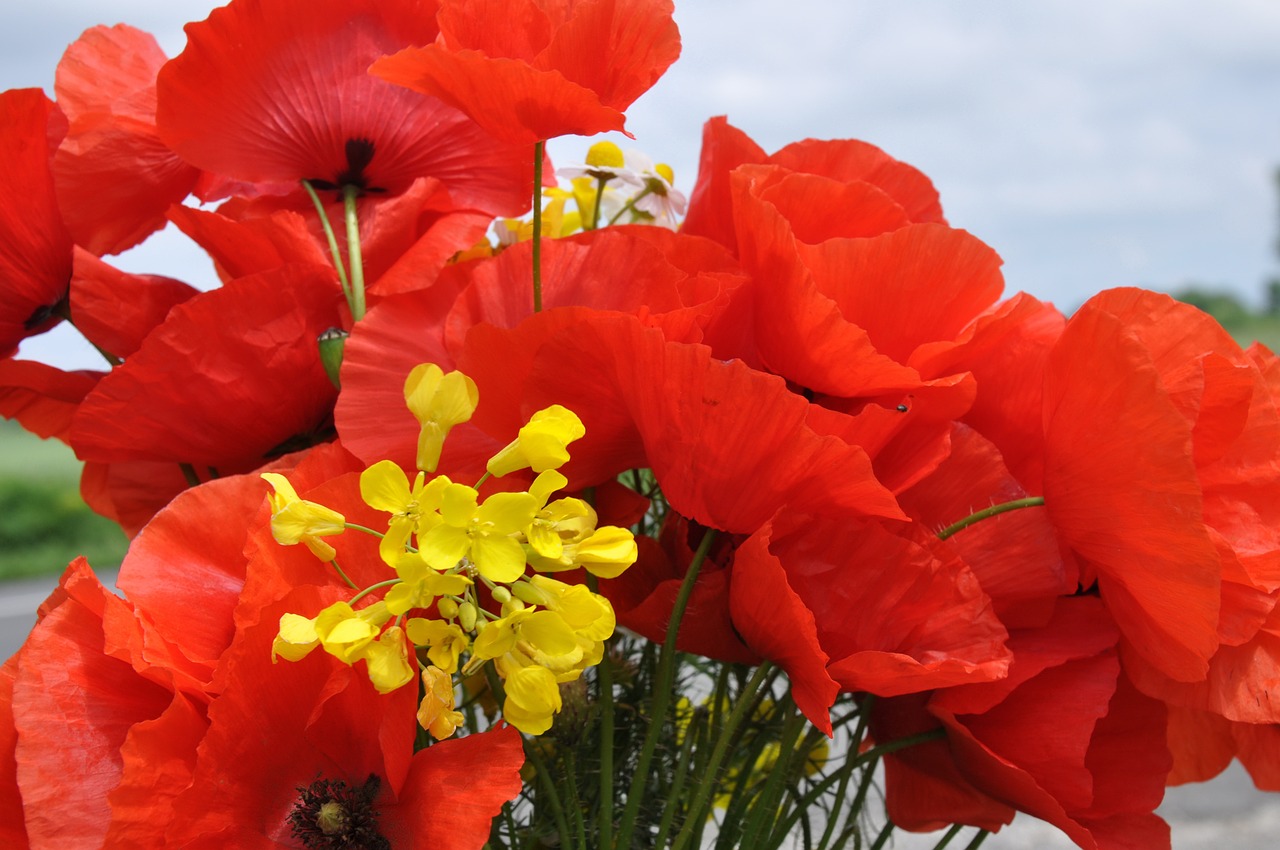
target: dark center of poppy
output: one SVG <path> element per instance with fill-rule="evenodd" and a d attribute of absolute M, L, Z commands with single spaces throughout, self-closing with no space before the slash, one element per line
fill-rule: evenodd
<path fill-rule="evenodd" d="M 370 186 L 365 170 L 372 162 L 375 152 L 375 142 L 366 138 L 350 138 L 345 143 L 344 150 L 347 163 L 347 168 L 336 176 L 332 181 L 318 178 L 308 181 L 317 188 L 327 190 L 340 189 L 349 186 L 355 187 L 362 192 L 384 192 L 383 188 Z"/>
<path fill-rule="evenodd" d="M 390 842 L 378 831 L 377 820 L 378 814 L 373 806 L 381 781 L 377 775 L 371 775 L 363 784 L 353 787 L 341 780 L 317 779 L 308 786 L 298 786 L 299 797 L 287 818 L 294 837 L 310 850 L 391 850 Z"/>
<path fill-rule="evenodd" d="M 31 332 L 36 332 L 47 330 L 63 318 L 67 318 L 69 311 L 68 293 L 64 293 L 55 303 L 38 306 L 23 323 L 24 330 Z"/>

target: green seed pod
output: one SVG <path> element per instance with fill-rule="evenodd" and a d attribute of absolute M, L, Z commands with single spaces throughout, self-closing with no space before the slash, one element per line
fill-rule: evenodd
<path fill-rule="evenodd" d="M 321 363 L 327 375 L 335 387 L 340 387 L 339 376 L 340 367 L 343 359 L 345 340 L 349 335 L 346 331 L 332 326 L 318 336 L 317 341 Z"/>

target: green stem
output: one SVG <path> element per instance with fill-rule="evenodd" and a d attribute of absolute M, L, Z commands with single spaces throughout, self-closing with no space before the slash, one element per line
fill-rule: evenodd
<path fill-rule="evenodd" d="M 358 322 L 364 317 L 366 310 L 366 299 L 364 275 L 357 209 L 357 201 L 360 189 L 353 185 L 344 185 L 343 189 L 344 213 L 348 246 L 348 259 L 350 267 L 351 298 L 350 303 L 353 321 Z"/>
<path fill-rule="evenodd" d="M 560 834 L 560 847 L 570 846 L 570 827 L 556 785 L 551 776 L 545 761 L 538 752 L 536 742 L 525 738 L 524 745 L 526 758 L 533 766 L 540 786 L 550 808 Z"/>
<path fill-rule="evenodd" d="M 956 824 L 951 827 L 935 846 L 932 850 L 944 850 L 950 842 L 963 828 L 963 824 Z"/>
<path fill-rule="evenodd" d="M 931 730 L 891 741 L 874 747 L 862 753 L 853 760 L 856 765 L 860 765 L 874 762 L 884 755 L 919 744 L 935 740 L 940 740 L 946 738 L 946 730 L 941 727 Z"/>
<path fill-rule="evenodd" d="M 1007 512 L 1019 509 L 1045 505 L 1044 497 L 1027 497 L 1025 498 L 1011 501 L 991 506 L 985 509 L 978 511 L 938 532 L 938 539 L 944 540 L 967 527 L 985 519 Z"/>
<path fill-rule="evenodd" d="M 600 763 L 600 801 L 598 845 L 602 848 L 611 848 L 613 843 L 613 830 L 615 718 L 612 660 L 610 650 L 617 641 L 611 641 L 605 645 L 605 651 L 597 670 L 599 692 L 598 699 L 601 720 Z M 587 583 L 592 593 L 598 593 L 598 581 L 596 576 L 588 574 Z"/>
<path fill-rule="evenodd" d="M 892 821 L 888 821 L 884 826 L 874 842 L 871 846 L 870 850 L 881 850 L 887 842 L 895 829 L 895 825 Z"/>
<path fill-rule="evenodd" d="M 541 241 L 542 233 L 542 195 L 543 165 L 545 141 L 535 142 L 534 155 L 534 178 L 532 216 L 532 245 L 533 313 L 542 311 Z"/>
<path fill-rule="evenodd" d="M 341 578 L 347 585 L 353 589 L 358 589 L 358 587 L 348 576 L 342 569 L 335 558 L 330 562 Z"/>
<path fill-rule="evenodd" d="M 673 850 L 681 850 L 690 844 L 693 834 L 705 808 L 710 802 L 712 793 L 719 783 L 713 779 L 718 776 L 723 761 L 735 731 L 756 703 L 755 697 L 761 686 L 769 677 L 774 665 L 765 660 L 754 672 L 751 678 L 738 696 L 735 706 L 719 735 L 706 768 L 705 777 L 689 810 L 684 826 L 673 844 Z"/>
<path fill-rule="evenodd" d="M 965 849 L 966 850 L 977 850 L 984 843 L 986 839 L 991 833 L 984 829 L 979 829 Z"/>
<path fill-rule="evenodd" d="M 344 296 L 354 311 L 350 284 L 334 231 L 330 222 L 323 203 L 309 181 L 303 179 L 302 184 L 311 199 L 317 211 L 320 222 L 327 241 Z"/>
<path fill-rule="evenodd" d="M 592 218 L 590 224 L 590 230 L 598 229 L 604 189 L 611 178 L 604 176 L 597 178 L 596 194 L 592 211 Z"/>
<path fill-rule="evenodd" d="M 627 202 L 627 204 L 618 211 L 608 222 L 608 226 L 613 226 L 626 213 L 630 211 L 634 211 L 636 202 L 641 199 L 652 193 L 651 189 L 647 187 Z"/>
<path fill-rule="evenodd" d="M 706 711 L 694 709 L 693 715 L 685 732 L 685 738 L 681 746 L 667 804 L 663 811 L 656 840 L 653 846 L 659 848 L 667 846 L 667 840 L 673 825 L 678 806 L 676 802 L 683 797 L 684 790 L 695 745 L 700 746 L 701 738 L 706 727 Z M 601 847 L 610 846 L 602 842 Z"/>
<path fill-rule="evenodd" d="M 358 524 L 347 522 L 344 527 L 347 529 L 359 531 L 379 538 L 380 539 L 384 538 L 385 534 L 364 526 Z"/>
<path fill-rule="evenodd" d="M 568 792 L 574 831 L 576 836 L 576 847 L 580 850 L 588 850 L 581 799 L 578 789 L 577 780 L 578 767 L 575 750 L 567 747 L 564 751 L 564 760 L 566 771 L 566 784 Z"/>
<path fill-rule="evenodd" d="M 369 586 L 359 592 L 349 600 L 348 604 L 354 607 L 355 603 L 372 592 L 379 589 L 399 584 L 402 580 L 398 578 L 378 582 Z"/>
<path fill-rule="evenodd" d="M 777 824 L 785 784 L 804 774 L 804 769 L 809 757 L 810 749 L 796 746 L 807 720 L 795 707 L 793 702 L 789 697 L 786 702 L 791 709 L 785 722 L 779 747 L 778 760 L 766 780 L 764 789 L 756 798 L 747 819 L 742 847 L 778 847 L 774 840 L 765 841 L 771 834 L 771 826 Z M 794 763 L 796 758 L 800 759 L 799 764 Z"/>
<path fill-rule="evenodd" d="M 665 724 L 665 720 L 674 680 L 677 637 L 681 621 L 700 571 L 716 535 L 715 529 L 706 529 L 687 571 L 673 607 L 659 661 L 648 730 L 630 785 L 627 802 L 617 835 L 624 843 L 619 848 L 631 847 L 631 836 L 648 781 L 649 767 Z"/>

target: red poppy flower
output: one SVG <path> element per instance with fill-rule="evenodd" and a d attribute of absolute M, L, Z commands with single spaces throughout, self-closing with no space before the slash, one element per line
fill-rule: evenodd
<path fill-rule="evenodd" d="M 870 397 L 924 391 L 930 384 L 906 364 L 918 346 L 954 338 L 997 299 L 1003 286 L 997 254 L 970 234 L 933 223 L 912 224 L 889 196 L 867 183 L 843 183 L 774 166 L 742 166 L 734 172 L 734 205 L 742 264 L 755 281 L 735 294 L 751 299 L 757 357 L 765 368 L 817 393 L 844 398 Z"/>
<path fill-rule="evenodd" d="M 788 145 L 770 156 L 744 133 L 721 116 L 712 118 L 704 125 L 701 157 L 696 185 L 690 195 L 689 209 L 682 226 L 682 232 L 712 238 L 736 252 L 738 247 L 733 208 L 732 171 L 742 164 L 777 165 L 796 173 L 816 175 L 847 184 L 868 183 L 890 198 L 910 222 L 929 222 L 945 224 L 938 195 L 930 180 L 915 168 L 895 159 L 877 147 L 858 140 L 806 140 Z M 846 221 L 827 224 L 846 227 L 866 218 L 865 212 Z M 813 213 L 824 215 L 820 206 Z"/>
<path fill-rule="evenodd" d="M 316 337 L 329 327 L 342 325 L 337 302 L 341 299 L 328 271 L 293 266 L 244 279 L 198 296 L 175 308 L 165 323 L 150 335 L 134 356 L 102 380 L 81 406 L 71 439 L 82 459 L 93 461 L 163 461 L 217 469 L 219 473 L 247 471 L 307 444 L 293 445 L 288 441 L 324 428 L 336 392 L 322 369 L 316 349 Z"/>
<path fill-rule="evenodd" d="M 0 158 L 6 163 L 0 177 L 0 264 L 0 358 L 14 353 L 21 339 L 46 331 L 60 320 L 59 308 L 66 297 L 71 275 L 71 238 L 65 227 L 55 197 L 50 158 L 66 131 L 66 119 L 38 88 L 0 92 Z"/>
<path fill-rule="evenodd" d="M 1112 648 L 1117 636 L 1106 611 L 1095 599 L 1065 599 L 1046 628 L 1013 633 L 1008 644 L 1015 658 L 1007 679 L 940 690 L 933 694 L 877 701 L 871 729 L 877 743 L 940 728 L 947 738 L 902 749 L 886 757 L 886 804 L 891 820 L 910 830 L 928 830 L 959 822 L 995 831 L 1022 811 L 1056 825 L 1082 848 L 1169 847 L 1169 829 L 1154 812 L 1163 795 L 1163 783 L 1171 762 L 1164 740 L 1165 718 L 1163 705 L 1140 694 L 1122 677 Z"/>
<path fill-rule="evenodd" d="M 367 75 L 368 66 L 379 56 L 436 39 L 435 3 L 429 0 L 387 2 L 339 0 L 237 0 L 212 12 L 206 21 L 187 25 L 188 47 L 159 72 L 157 124 L 162 139 L 184 159 L 202 169 L 256 186 L 235 186 L 233 194 L 295 194 L 295 208 L 312 208 L 297 182 L 306 179 L 322 190 L 351 185 L 368 194 L 402 193 L 420 177 L 431 176 L 445 184 L 456 207 L 480 209 L 495 214 L 517 214 L 528 208 L 532 165 L 526 152 L 497 141 L 455 108 Z"/>
<path fill-rule="evenodd" d="M 1231 658 L 1255 636 L 1274 607 L 1280 544 L 1266 519 L 1276 514 L 1275 481 L 1280 461 L 1275 439 L 1280 427 L 1271 390 L 1254 364 L 1211 319 L 1164 296 L 1133 290 L 1116 290 L 1094 297 L 1072 318 L 1051 358 L 1046 388 L 1045 501 L 1058 532 L 1082 561 L 1086 585 L 1094 580 L 1124 633 L 1125 661 L 1136 683 L 1147 692 L 1186 705 L 1222 711 L 1253 722 L 1274 718 L 1274 708 L 1261 708 L 1252 694 L 1233 690 L 1256 678 L 1239 675 Z M 1266 667 L 1275 665 L 1267 640 L 1241 652 Z M 1223 656 L 1220 666 L 1209 661 L 1217 652 Z"/>
<path fill-rule="evenodd" d="M 42 617 L 20 652 L 11 706 L 17 733 L 15 773 L 24 811 L 26 832 L 33 846 L 102 846 L 110 818 L 109 792 L 118 785 L 122 770 L 121 746 L 133 725 L 159 717 L 173 701 L 173 691 L 137 673 L 128 656 L 118 654 L 136 638 L 139 626 L 124 602 L 101 586 L 81 558 L 70 566 L 59 591 L 42 608 Z"/>
<path fill-rule="evenodd" d="M 315 819 L 323 802 L 345 803 L 351 846 L 477 850 L 487 841 L 491 818 L 521 789 L 519 770 L 524 758 L 518 732 L 508 727 L 436 744 L 413 755 L 417 693 L 405 687 L 386 695 L 377 694 L 365 674 L 318 652 L 298 662 L 272 664 L 270 649 L 282 612 L 320 609 L 340 596 L 339 589 L 300 588 L 264 612 L 260 624 L 247 628 L 224 660 L 226 690 L 209 708 L 210 727 L 198 750 L 193 781 L 174 802 L 174 815 L 167 832 L 167 842 L 188 847 L 270 848 L 308 845 L 304 835 L 319 828 Z"/>
<path fill-rule="evenodd" d="M 135 354 L 148 334 L 164 321 L 171 309 L 195 296 L 198 290 L 180 281 L 158 275 L 136 275 L 123 272 L 100 260 L 84 249 L 77 247 L 73 253 L 74 266 L 69 295 L 70 316 L 78 331 L 90 342 L 101 350 L 118 358 L 125 359 Z"/>
<path fill-rule="evenodd" d="M 180 159 L 156 136 L 156 74 L 167 59 L 151 35 L 125 25 L 92 27 L 67 49 L 59 63 L 55 85 L 58 104 L 69 120 L 69 129 L 54 158 L 54 175 L 58 200 L 67 229 L 77 243 L 96 255 L 115 254 L 135 245 L 165 225 L 165 212 L 172 204 L 179 203 L 192 191 L 201 173 Z"/>
<path fill-rule="evenodd" d="M 543 243 L 543 318 L 518 332 L 528 334 L 511 351 L 502 367 L 489 372 L 490 383 L 471 426 L 455 429 L 445 447 L 444 469 L 466 456 L 481 455 L 480 462 L 507 443 L 529 413 L 503 401 L 518 396 L 531 354 L 546 336 L 600 310 L 642 315 L 646 324 L 663 328 L 669 339 L 695 341 L 727 292 L 743 280 L 729 257 L 714 244 L 651 227 L 618 227 Z M 369 463 L 388 457 L 411 469 L 420 426 L 403 405 L 403 384 L 411 368 L 426 361 L 448 369 L 457 367 L 456 358 L 465 345 L 479 351 L 487 345 L 479 336 L 516 326 L 532 315 L 531 244 L 519 243 L 493 258 L 446 266 L 430 288 L 383 299 L 354 330 L 345 350 L 343 388 L 335 415 L 345 446 Z"/>
<path fill-rule="evenodd" d="M 734 533 L 753 533 L 783 505 L 819 516 L 903 516 L 893 498 L 872 473 L 865 451 L 835 438 L 821 436 L 806 425 L 807 401 L 787 389 L 782 379 L 756 372 L 736 361 L 718 361 L 705 346 L 665 341 L 662 332 L 626 315 L 584 314 L 582 321 L 562 327 L 529 355 L 521 337 L 536 339 L 540 324 L 556 324 L 558 310 L 536 315 L 512 332 L 473 332 L 458 365 L 476 380 L 483 400 L 489 380 L 503 381 L 502 373 L 516 363 L 516 374 L 527 374 L 519 393 L 489 393 L 499 404 L 527 415 L 555 402 L 577 412 L 586 427 L 586 436 L 576 444 L 563 473 L 584 487 L 635 466 L 652 468 L 673 510 L 706 526 Z"/>
<path fill-rule="evenodd" d="M 449 258 L 478 242 L 492 222 L 492 216 L 481 212 L 456 209 L 445 187 L 435 178 L 419 178 L 404 192 L 389 198 L 363 197 L 357 203 L 363 271 L 370 299 L 394 292 L 428 287 Z M 310 210 L 297 212 L 294 199 L 265 198 L 250 202 L 235 199 L 220 206 L 216 213 L 180 206 L 170 209 L 169 218 L 208 253 L 225 282 L 294 263 L 329 266 L 332 262 L 320 221 Z"/>
<path fill-rule="evenodd" d="M 570 4 L 531 0 L 485 0 L 442 0 L 438 17 L 440 35 L 434 44 L 410 48 L 375 62 L 371 72 L 384 79 L 433 96 L 460 109 L 495 136 L 522 146 L 566 134 L 590 135 L 624 129 L 624 110 L 657 81 L 679 54 L 680 45 L 670 0 L 592 0 Z M 510 26 L 494 26 L 499 19 L 510 22 Z"/>
<path fill-rule="evenodd" d="M 73 416 L 83 399 L 92 389 L 102 373 L 84 371 L 66 372 L 36 361 L 6 359 L 0 361 L 0 415 L 17 421 L 27 430 L 42 438 L 56 438 L 66 443 Z"/>

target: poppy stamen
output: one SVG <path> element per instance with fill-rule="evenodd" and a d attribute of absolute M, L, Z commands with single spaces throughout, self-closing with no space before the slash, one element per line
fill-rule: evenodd
<path fill-rule="evenodd" d="M 348 138 L 343 147 L 348 168 L 335 176 L 334 180 L 312 179 L 308 181 L 316 188 L 326 190 L 341 189 L 348 186 L 356 187 L 361 193 L 384 192 L 383 188 L 371 186 L 365 171 L 372 162 L 376 149 L 374 141 L 362 137 Z"/>
<path fill-rule="evenodd" d="M 287 819 L 293 834 L 308 850 L 357 850 L 390 850 L 391 844 L 379 831 L 377 825 L 378 812 L 372 807 L 382 780 L 372 773 L 362 786 L 353 787 L 341 780 L 317 779 L 308 786 L 298 786 L 299 797 Z"/>

